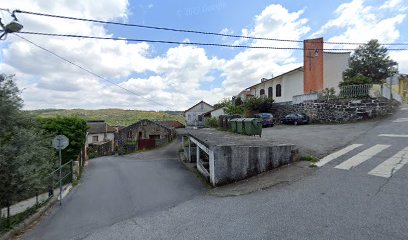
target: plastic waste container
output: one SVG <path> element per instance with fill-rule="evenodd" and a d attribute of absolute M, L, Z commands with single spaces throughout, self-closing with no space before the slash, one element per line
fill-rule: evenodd
<path fill-rule="evenodd" d="M 244 128 L 244 134 L 249 135 L 259 135 L 261 138 L 262 130 L 262 120 L 257 118 L 245 118 L 243 122 Z"/>

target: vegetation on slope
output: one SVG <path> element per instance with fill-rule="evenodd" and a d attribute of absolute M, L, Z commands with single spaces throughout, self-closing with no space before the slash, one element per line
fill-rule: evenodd
<path fill-rule="evenodd" d="M 30 111 L 40 117 L 51 117 L 62 116 L 60 117 L 69 116 L 77 116 L 86 120 L 105 120 L 109 125 L 114 126 L 127 126 L 136 122 L 140 120 L 145 119 L 161 121 L 178 121 L 184 124 L 184 118 L 181 112 L 164 112 L 146 111 L 134 110 L 112 109 L 85 110 L 83 109 L 71 109 L 67 110 L 63 109 L 47 109 L 43 110 L 36 110 Z"/>

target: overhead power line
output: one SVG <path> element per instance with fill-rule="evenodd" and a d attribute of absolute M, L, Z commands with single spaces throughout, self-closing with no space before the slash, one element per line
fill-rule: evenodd
<path fill-rule="evenodd" d="M 41 46 L 26 38 L 18 34 L 14 33 L 16 36 L 43 50 L 56 57 L 90 74 L 100 79 L 118 87 L 132 94 L 145 99 L 145 100 L 150 102 L 164 107 L 170 109 L 170 107 L 162 104 L 162 103 L 149 99 L 143 96 L 139 93 L 132 90 L 130 90 L 116 83 L 111 81 L 92 71 L 72 61 L 71 61 L 64 57 L 46 48 Z"/>
<path fill-rule="evenodd" d="M 221 44 L 215 43 L 193 42 L 185 42 L 175 41 L 161 40 L 139 39 L 128 38 L 110 37 L 87 36 L 85 35 L 63 34 L 52 33 L 34 32 L 30 32 L 22 31 L 21 34 L 37 35 L 46 36 L 60 37 L 81 38 L 86 39 L 109 40 L 121 41 L 136 42 L 143 42 L 156 43 L 175 44 L 179 45 L 180 44 L 186 45 L 205 46 L 227 47 L 232 48 L 243 48 L 254 49 L 287 50 L 304 50 L 304 47 L 284 47 L 264 46 L 242 45 Z M 328 48 L 318 49 L 314 48 L 305 50 L 311 50 L 316 51 L 314 50 L 335 51 L 353 51 L 356 49 L 349 49 L 351 48 L 346 49 Z M 408 48 L 392 48 L 388 51 L 401 51 L 408 50 Z"/>
<path fill-rule="evenodd" d="M 58 15 L 43 13 L 20 10 L 14 10 L 13 13 L 17 13 L 48 17 L 66 19 L 71 20 L 91 22 L 96 23 L 116 25 L 149 29 L 158 30 L 177 32 L 188 33 L 226 37 L 239 38 L 257 40 L 279 41 L 282 42 L 291 42 L 302 43 L 302 40 L 286 39 L 282 39 L 261 37 L 240 35 L 219 33 L 215 32 L 202 31 L 185 29 L 164 27 L 152 26 L 138 24 L 124 23 L 118 22 L 97 20 L 93 19 L 73 17 Z M 346 45 L 362 45 L 366 43 L 350 42 L 334 42 L 324 41 L 325 44 Z M 382 45 L 398 46 L 403 45 L 408 45 L 408 41 L 407 43 L 379 43 Z M 7 11 L 11 11 L 8 9 L 0 8 L 0 10 Z"/>

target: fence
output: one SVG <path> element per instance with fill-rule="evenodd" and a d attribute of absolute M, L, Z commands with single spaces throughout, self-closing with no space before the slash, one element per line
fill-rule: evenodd
<path fill-rule="evenodd" d="M 59 193 L 59 173 L 60 167 L 59 167 L 53 171 L 45 177 L 45 179 L 41 184 L 34 186 L 28 191 L 21 194 L 19 198 L 15 199 L 11 204 L 11 206 L 1 209 L 0 220 L 1 222 L 3 217 L 6 218 L 20 213 L 32 207 L 37 206 L 46 201 L 51 197 L 55 195 L 55 191 Z M 73 178 L 73 161 L 71 160 L 61 166 L 62 185 L 65 185 L 72 182 Z"/>
<path fill-rule="evenodd" d="M 361 85 L 357 85 L 341 86 L 340 88 L 339 97 L 345 98 L 360 97 L 366 97 L 370 96 L 370 91 L 373 87 L 373 85 L 371 84 L 363 84 Z"/>

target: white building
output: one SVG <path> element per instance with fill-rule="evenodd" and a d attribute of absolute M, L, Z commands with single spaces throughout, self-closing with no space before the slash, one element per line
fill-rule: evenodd
<path fill-rule="evenodd" d="M 87 124 L 89 128 L 87 133 L 86 142 L 86 147 L 90 144 L 99 144 L 111 141 L 112 145 L 112 149 L 114 149 L 115 131 L 115 129 L 103 121 L 101 120 L 97 120 L 99 121 L 88 121 Z"/>
<path fill-rule="evenodd" d="M 343 81 L 343 73 L 348 67 L 350 52 L 344 52 L 340 53 L 334 52 L 323 52 L 319 50 L 323 48 L 323 39 L 321 38 L 315 39 L 305 40 L 304 51 L 304 62 L 303 66 L 294 69 L 275 77 L 268 79 L 262 78 L 260 83 L 258 83 L 240 92 L 238 96 L 244 99 L 248 97 L 259 97 L 263 96 L 273 98 L 275 102 L 291 102 L 294 96 L 317 92 L 320 92 L 327 88 L 334 88 L 336 92 L 339 92 L 339 83 Z"/>
<path fill-rule="evenodd" d="M 212 110 L 214 110 L 213 106 L 203 101 L 202 101 L 183 112 L 186 120 L 186 126 L 203 126 L 204 124 L 204 120 L 202 116 L 202 114 L 203 114 Z"/>

